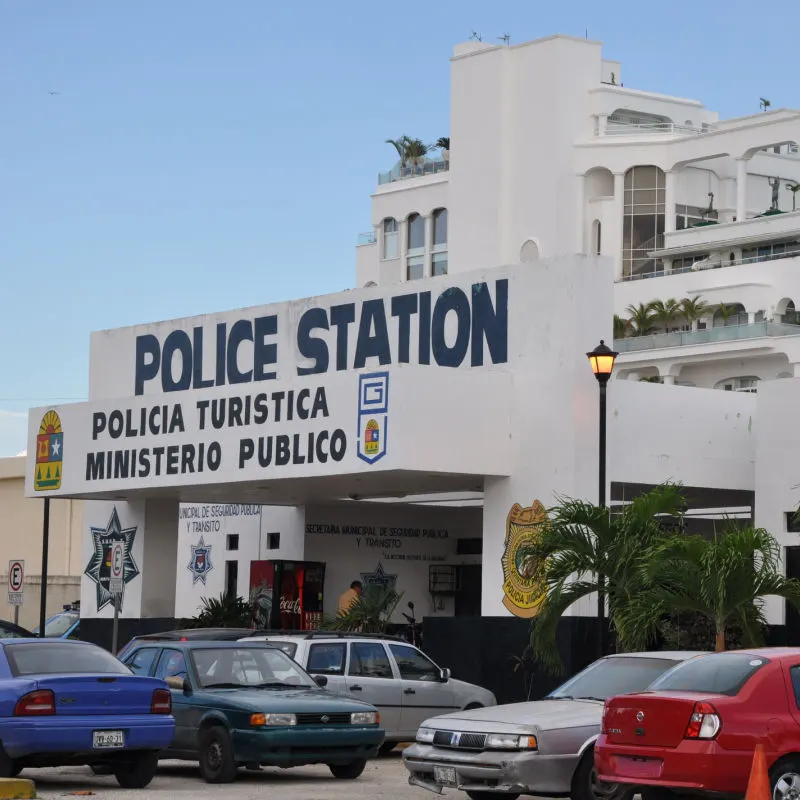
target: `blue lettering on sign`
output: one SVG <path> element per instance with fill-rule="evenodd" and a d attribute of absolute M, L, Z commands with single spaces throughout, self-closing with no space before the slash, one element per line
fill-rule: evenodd
<path fill-rule="evenodd" d="M 492 364 L 508 362 L 508 278 L 494 281 L 494 295 L 486 282 L 473 284 L 470 290 L 450 286 L 435 297 L 429 291 L 402 294 L 388 299 L 375 299 L 307 309 L 297 322 L 296 347 L 304 362 L 295 369 L 300 376 L 401 363 L 435 364 L 443 367 L 484 366 L 486 351 Z M 278 316 L 273 314 L 252 319 L 238 319 L 230 325 L 217 323 L 215 337 L 198 325 L 190 333 L 181 329 L 171 331 L 161 343 L 154 334 L 142 334 L 135 339 L 135 395 L 143 395 L 147 384 L 157 380 L 163 393 L 277 379 L 278 356 Z M 215 356 L 204 372 L 204 355 L 210 348 Z M 395 344 L 390 338 L 390 327 L 397 331 Z M 416 337 L 416 353 L 411 349 Z"/>

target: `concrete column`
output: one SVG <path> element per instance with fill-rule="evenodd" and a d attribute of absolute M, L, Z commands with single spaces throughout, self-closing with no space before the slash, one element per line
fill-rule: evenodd
<path fill-rule="evenodd" d="M 747 201 L 747 166 L 750 158 L 736 158 L 737 166 L 736 191 L 737 191 L 736 210 L 736 215 L 737 221 L 743 221 L 746 219 Z"/>
<path fill-rule="evenodd" d="M 660 376 L 663 385 L 675 385 L 675 376 L 670 374 Z"/>
<path fill-rule="evenodd" d="M 623 239 L 624 197 L 624 181 L 625 177 L 624 173 L 614 173 L 614 204 L 613 219 L 611 222 L 612 241 L 608 244 L 610 245 L 608 253 L 611 257 L 616 259 L 616 278 L 622 277 L 622 268 L 623 261 L 622 257 Z"/>
<path fill-rule="evenodd" d="M 576 215 L 575 218 L 576 252 L 583 254 L 590 251 L 586 246 L 586 224 L 585 201 L 585 187 L 586 181 L 585 174 L 580 174 L 575 177 L 576 204 L 575 211 Z"/>
<path fill-rule="evenodd" d="M 175 617 L 175 595 L 174 588 L 176 584 L 177 562 L 183 555 L 177 552 L 178 537 L 179 505 L 178 500 L 148 500 L 145 504 L 145 523 L 143 540 L 141 607 L 141 617 Z"/>
<path fill-rule="evenodd" d="M 754 312 L 748 312 L 748 325 L 752 325 L 755 324 L 756 320 L 756 313 Z"/>
<path fill-rule="evenodd" d="M 665 174 L 666 179 L 665 188 L 665 233 L 669 233 L 675 231 L 676 227 L 676 213 L 675 209 L 676 203 L 676 196 L 677 180 L 678 174 L 676 170 L 668 170 Z"/>
<path fill-rule="evenodd" d="M 793 373 L 793 377 L 797 378 L 800 377 L 800 363 L 794 363 L 793 365 L 792 363 Z"/>

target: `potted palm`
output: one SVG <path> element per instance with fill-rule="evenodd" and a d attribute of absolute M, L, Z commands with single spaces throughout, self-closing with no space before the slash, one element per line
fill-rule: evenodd
<path fill-rule="evenodd" d="M 404 135 L 396 139 L 388 139 L 384 142 L 393 146 L 397 152 L 400 162 L 401 168 L 405 168 L 407 166 L 408 158 L 407 147 L 408 149 L 408 144 L 411 140 L 409 136 Z"/>
<path fill-rule="evenodd" d="M 445 163 L 449 163 L 450 145 L 450 137 L 441 137 L 436 141 L 435 147 L 439 149 L 441 153 L 442 159 Z"/>
<path fill-rule="evenodd" d="M 419 166 L 423 164 L 426 155 L 430 150 L 432 146 L 424 144 L 420 139 L 407 139 L 405 147 L 405 152 L 407 160 L 412 166 Z"/>

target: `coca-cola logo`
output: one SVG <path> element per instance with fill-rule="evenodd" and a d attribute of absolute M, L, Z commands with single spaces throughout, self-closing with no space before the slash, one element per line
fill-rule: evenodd
<path fill-rule="evenodd" d="M 292 599 L 281 596 L 280 601 L 280 613 L 289 613 L 299 615 L 301 612 L 300 599 L 298 598 Z"/>

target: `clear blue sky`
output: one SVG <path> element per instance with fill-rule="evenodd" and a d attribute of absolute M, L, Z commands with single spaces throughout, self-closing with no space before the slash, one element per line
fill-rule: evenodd
<path fill-rule="evenodd" d="M 796 57 L 800 10 L 797 0 L 776 0 L 763 6 L 742 2 L 599 2 L 541 3 L 506 0 L 436 0 L 423 4 L 309 0 L 216 0 L 68 0 L 0 0 L 0 457 L 24 449 L 27 407 L 86 396 L 90 331 L 341 290 L 353 286 L 356 236 L 370 227 L 370 197 L 378 171 L 392 167 L 393 151 L 383 140 L 407 133 L 430 141 L 449 133 L 449 55 L 475 29 L 489 42 L 508 32 L 514 43 L 560 32 L 602 40 L 606 57 L 622 61 L 625 86 L 697 98 L 725 117 L 757 112 L 760 95 L 770 99 L 774 107 L 799 107 Z"/>

